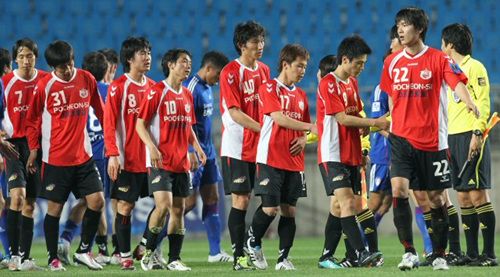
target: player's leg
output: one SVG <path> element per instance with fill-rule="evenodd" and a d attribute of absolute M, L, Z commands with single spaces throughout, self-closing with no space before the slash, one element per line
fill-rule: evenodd
<path fill-rule="evenodd" d="M 426 191 L 416 190 L 410 190 L 410 195 L 412 199 L 415 206 L 415 216 L 416 222 L 422 237 L 424 243 L 425 255 L 425 261 L 420 262 L 420 266 L 430 266 L 433 260 L 432 256 L 433 250 L 433 232 L 431 220 L 431 211 L 429 198 Z M 411 182 L 418 182 L 418 178 L 414 178 Z"/>
<path fill-rule="evenodd" d="M 449 247 L 448 252 L 446 255 L 446 259 L 449 265 L 453 265 L 463 254 L 462 253 L 460 242 L 460 224 L 459 220 L 458 213 L 449 196 L 448 190 L 444 190 L 446 203 L 445 204 L 447 208 L 447 212 L 449 220 L 449 232 L 448 237 Z"/>
<path fill-rule="evenodd" d="M 483 237 L 483 249 L 482 254 L 475 263 L 471 263 L 471 265 L 484 266 L 498 266 L 498 260 L 495 253 L 494 249 L 495 241 L 495 233 L 496 219 L 494 211 L 487 190 L 490 186 L 485 189 L 475 190 L 470 191 L 470 195 L 473 203 L 477 212 L 480 224 Z"/>
<path fill-rule="evenodd" d="M 461 209 L 461 214 L 462 224 L 465 236 L 467 249 L 466 254 L 458 261 L 453 265 L 466 265 L 477 259 L 479 256 L 478 238 L 479 228 L 479 220 L 477 212 L 470 196 L 470 191 L 457 191 L 457 196 Z"/>
<path fill-rule="evenodd" d="M 278 227 L 278 233 L 280 238 L 279 247 L 279 254 L 275 270 L 295 270 L 295 267 L 288 258 L 289 257 L 289 253 L 294 241 L 296 230 L 295 216 L 296 212 L 296 200 L 291 203 L 280 203 L 280 219 Z"/>
<path fill-rule="evenodd" d="M 338 201 L 336 201 L 335 197 L 336 196 L 332 195 L 329 197 L 330 201 L 330 206 L 328 218 L 325 227 L 325 240 L 322 255 L 319 260 L 318 265 L 319 268 L 329 268 L 327 269 L 342 268 L 335 262 L 334 254 L 342 236 L 342 228 L 340 218 L 340 206 Z"/>
<path fill-rule="evenodd" d="M 173 188 L 173 194 L 174 194 L 168 229 L 169 248 L 167 269 L 175 271 L 189 271 L 192 270 L 181 261 L 181 252 L 186 230 L 184 225 L 185 203 L 185 198 L 189 195 L 188 174 L 176 174 L 177 176 Z M 183 177 L 178 175 L 184 175 Z"/>
<path fill-rule="evenodd" d="M 61 234 L 58 245 L 58 256 L 62 263 L 66 265 L 71 265 L 70 256 L 70 245 L 73 239 L 76 235 L 80 224 L 83 218 L 87 205 L 85 198 L 81 198 L 78 202 L 71 210 L 65 225 L 64 230 Z"/>
<path fill-rule="evenodd" d="M 99 159 L 94 161 L 95 162 L 100 174 L 103 185 L 104 193 L 105 198 L 104 207 L 99 224 L 95 240 L 95 242 L 98 247 L 98 255 L 95 260 L 102 265 L 110 264 L 111 260 L 108 249 L 108 239 L 107 234 L 108 230 L 107 213 L 107 209 L 110 198 L 110 182 L 109 177 L 107 171 L 107 159 Z"/>
<path fill-rule="evenodd" d="M 2 192 L 3 206 L 0 212 L 0 239 L 2 243 L 5 253 L 4 257 L 6 261 L 10 260 L 10 255 L 8 238 L 7 233 L 7 214 L 9 209 L 10 203 L 10 197 L 8 194 L 8 185 L 7 180 L 5 177 L 5 171 L 3 170 L 0 175 L 0 181 Z M 1 161 L 3 166 L 3 158 L 0 158 Z"/>
<path fill-rule="evenodd" d="M 66 271 L 62 264 L 58 257 L 57 248 L 58 239 L 59 233 L 59 223 L 61 215 L 65 202 L 57 202 L 49 200 L 48 205 L 47 213 L 44 220 L 44 230 L 46 245 L 48 253 L 48 259 L 49 269 L 52 271 Z"/>
<path fill-rule="evenodd" d="M 22 208 L 23 208 L 26 195 L 26 191 L 25 187 L 10 187 L 11 203 L 7 215 L 7 233 L 9 241 L 11 256 L 9 264 L 9 269 L 12 271 L 16 271 L 21 269 L 21 257 L 19 251 L 20 242 L 22 229 Z M 17 177 L 17 175 L 11 175 L 16 177 L 16 179 L 22 177 Z M 9 179 L 13 179 L 10 176 Z M 9 188 L 11 185 L 9 183 Z"/>

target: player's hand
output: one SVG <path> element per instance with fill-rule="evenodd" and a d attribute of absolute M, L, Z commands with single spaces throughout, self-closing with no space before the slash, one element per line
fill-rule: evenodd
<path fill-rule="evenodd" d="M 307 138 L 304 136 L 299 136 L 301 137 L 294 138 L 290 143 L 290 153 L 292 156 L 296 156 L 301 154 L 304 151 L 306 143 L 307 143 Z"/>
<path fill-rule="evenodd" d="M 36 173 L 37 169 L 36 162 L 37 155 L 38 150 L 36 149 L 30 151 L 30 154 L 27 161 L 26 167 L 26 171 L 30 174 L 32 174 Z"/>
<path fill-rule="evenodd" d="M 476 118 L 479 118 L 480 116 L 480 112 L 478 108 L 473 101 L 471 101 L 469 102 L 471 103 L 467 104 L 467 108 L 469 112 L 473 112 L 473 113 Z"/>
<path fill-rule="evenodd" d="M 385 115 L 380 117 L 376 119 L 375 120 L 375 125 L 379 127 L 383 130 L 388 131 L 390 127 L 391 122 L 387 120 Z"/>
<path fill-rule="evenodd" d="M 0 130 L 0 135 L 1 137 L 5 137 L 7 134 L 4 130 Z"/>
<path fill-rule="evenodd" d="M 364 169 L 365 170 L 366 170 L 368 165 L 370 164 L 371 160 L 369 155 L 364 156 L 363 154 L 362 159 L 362 166 Z"/>
<path fill-rule="evenodd" d="M 0 138 L 0 153 L 2 153 L 2 157 L 3 156 L 10 159 L 18 159 L 19 157 L 19 152 L 15 149 L 14 145 L 7 141 L 6 141 L 2 138 Z"/>
<path fill-rule="evenodd" d="M 161 168 L 162 164 L 162 157 L 161 153 L 156 146 L 154 146 L 149 148 L 150 155 L 151 161 L 151 165 L 154 169 L 158 169 Z"/>
<path fill-rule="evenodd" d="M 363 137 L 367 136 L 368 134 L 369 136 L 370 131 L 370 127 L 362 127 L 364 128 L 359 128 L 360 135 Z"/>
<path fill-rule="evenodd" d="M 204 152 L 201 148 L 197 150 L 197 154 L 199 158 L 200 163 L 199 167 L 200 165 L 201 167 L 205 165 L 207 160 L 206 154 Z"/>
<path fill-rule="evenodd" d="M 310 128 L 309 132 L 315 135 L 318 135 L 318 131 L 317 124 L 311 124 L 311 128 Z"/>
<path fill-rule="evenodd" d="M 197 157 L 195 152 L 189 152 L 188 155 L 189 155 L 189 159 L 191 166 L 190 168 L 191 172 L 195 172 L 198 169 L 199 165 L 198 157 Z"/>
<path fill-rule="evenodd" d="M 475 156 L 479 155 L 481 150 L 482 144 L 482 137 L 472 134 L 472 136 L 469 149 L 468 158 L 469 161 L 472 160 L 473 156 Z"/>
<path fill-rule="evenodd" d="M 108 173 L 110 177 L 113 181 L 116 181 L 118 176 L 121 172 L 122 168 L 122 166 L 120 162 L 119 156 L 110 156 L 108 164 Z"/>

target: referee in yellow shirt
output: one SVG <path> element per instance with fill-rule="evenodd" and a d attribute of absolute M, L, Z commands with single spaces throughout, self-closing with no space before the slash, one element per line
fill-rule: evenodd
<path fill-rule="evenodd" d="M 453 188 L 457 190 L 458 198 L 461 208 L 461 216 L 467 243 L 467 253 L 457 260 L 453 265 L 488 266 L 499 266 L 494 250 L 495 222 L 495 214 L 487 192 L 491 187 L 491 162 L 489 145 L 488 141 L 483 141 L 483 135 L 490 112 L 490 86 L 487 72 L 482 63 L 472 58 L 473 38 L 471 30 L 467 25 L 456 23 L 445 27 L 442 31 L 442 50 L 456 62 L 468 78 L 467 87 L 475 103 L 479 108 L 481 115 L 477 120 L 473 114 L 468 112 L 465 104 L 450 90 L 448 95 L 449 137 L 450 164 Z M 480 225 L 484 241 L 483 252 L 479 256 L 478 243 L 478 233 Z M 473 161 L 460 180 L 458 177 L 463 165 L 468 159 Z"/>

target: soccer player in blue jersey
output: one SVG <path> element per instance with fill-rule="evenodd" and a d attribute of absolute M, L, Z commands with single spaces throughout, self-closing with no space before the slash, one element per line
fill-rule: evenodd
<path fill-rule="evenodd" d="M 193 187 L 194 191 L 193 195 L 188 197 L 186 201 L 186 213 L 195 207 L 198 194 L 200 194 L 203 202 L 202 214 L 202 218 L 207 234 L 210 249 L 208 262 L 233 262 L 233 257 L 222 251 L 220 246 L 221 236 L 221 223 L 218 208 L 218 184 L 221 179 L 219 168 L 217 164 L 216 154 L 212 139 L 212 124 L 213 98 L 212 86 L 216 85 L 219 81 L 220 72 L 229 62 L 228 58 L 222 53 L 217 51 L 210 51 L 203 56 L 200 70 L 194 75 L 185 80 L 182 84 L 186 87 L 193 93 L 194 105 L 196 117 L 196 123 L 193 127 L 201 146 L 207 157 L 207 161 L 204 167 L 198 167 L 198 159 L 194 151 L 191 146 L 189 154 L 191 165 Z"/>

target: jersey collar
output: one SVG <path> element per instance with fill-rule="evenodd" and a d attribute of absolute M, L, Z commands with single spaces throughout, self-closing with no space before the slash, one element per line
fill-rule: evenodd
<path fill-rule="evenodd" d="M 69 81 L 61 80 L 63 79 L 59 78 L 55 72 L 54 70 L 52 73 L 53 78 L 54 78 L 58 81 L 62 83 L 68 83 L 72 82 L 75 78 L 77 74 L 77 72 L 79 69 L 75 67 L 74 69 L 74 73 L 72 77 Z"/>
<path fill-rule="evenodd" d="M 137 85 L 137 86 L 141 86 L 142 87 L 146 85 L 147 81 L 147 79 L 145 75 L 144 74 L 143 79 L 141 83 L 139 83 L 134 80 L 130 77 L 128 73 L 123 74 L 126 76 L 129 81 Z"/>
<path fill-rule="evenodd" d="M 339 77 L 333 72 L 330 72 L 332 73 L 328 73 L 330 74 L 338 81 L 343 83 L 345 84 L 349 84 L 350 82 L 350 77 L 346 80 L 348 81 L 345 81 Z"/>
<path fill-rule="evenodd" d="M 182 85 L 180 91 L 177 91 L 172 88 L 166 81 L 166 80 L 161 81 L 164 83 L 167 89 L 167 91 L 169 90 L 173 92 L 175 94 L 180 95 L 182 92 Z"/>
<path fill-rule="evenodd" d="M 35 70 L 35 73 L 33 77 L 29 80 L 23 79 L 25 78 L 19 77 L 21 76 L 17 74 L 18 69 L 15 69 L 13 73 L 16 78 L 23 82 L 30 82 L 34 81 L 37 77 L 38 73 L 38 70 L 37 69 L 33 69 Z"/>
<path fill-rule="evenodd" d="M 427 46 L 425 46 L 422 50 L 422 51 L 417 54 L 413 56 L 409 54 L 406 50 L 407 49 L 403 49 L 404 56 L 409 59 L 417 59 L 427 52 L 427 51 L 429 47 Z"/>
<path fill-rule="evenodd" d="M 256 63 L 256 67 L 253 69 L 246 66 L 239 61 L 239 59 L 234 59 L 241 65 L 239 66 L 243 67 L 248 70 L 252 72 L 254 72 L 258 70 L 259 66 L 258 60 Z"/>
<path fill-rule="evenodd" d="M 467 63 L 467 62 L 471 60 L 471 56 L 470 55 L 466 55 L 462 60 L 459 66 L 461 67 Z"/>
<path fill-rule="evenodd" d="M 198 83 L 207 87 L 209 87 L 208 83 L 205 81 L 196 73 L 194 76 L 194 78 L 198 79 Z"/>
<path fill-rule="evenodd" d="M 287 90 L 290 91 L 294 91 L 296 90 L 296 86 L 294 84 L 293 87 L 290 88 L 281 82 L 280 82 L 278 78 L 274 78 L 274 79 L 277 83 L 279 87 L 283 87 Z"/>

